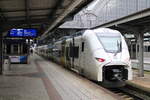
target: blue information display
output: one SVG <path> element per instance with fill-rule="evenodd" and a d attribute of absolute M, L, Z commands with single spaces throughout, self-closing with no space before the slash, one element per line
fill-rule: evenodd
<path fill-rule="evenodd" d="M 35 29 L 11 29 L 9 33 L 9 36 L 12 37 L 37 37 L 37 30 Z"/>

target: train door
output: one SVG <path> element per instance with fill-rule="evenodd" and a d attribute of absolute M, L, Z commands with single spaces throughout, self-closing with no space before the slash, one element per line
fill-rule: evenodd
<path fill-rule="evenodd" d="M 79 48 L 81 40 L 80 42 L 80 40 L 81 36 L 75 36 L 71 39 L 70 46 L 70 61 L 71 69 L 77 72 L 81 71 L 80 70 L 80 63 L 79 65 L 80 61 L 80 55 L 79 57 L 80 52 L 80 48 Z"/>
<path fill-rule="evenodd" d="M 64 45 L 65 49 L 64 54 L 65 58 L 64 56 L 65 62 L 64 60 L 65 64 L 65 67 L 70 68 L 71 66 L 71 60 L 70 53 L 71 55 L 70 50 L 72 46 L 72 44 L 71 39 L 67 39 L 69 40 L 65 40 L 65 47 Z"/>
<path fill-rule="evenodd" d="M 70 46 L 68 42 L 66 42 L 66 46 L 65 49 L 66 47 L 65 52 L 65 57 L 66 55 L 65 60 L 65 66 L 68 68 L 70 68 L 71 65 L 70 62 L 71 64 L 70 59 Z"/>
<path fill-rule="evenodd" d="M 67 40 L 66 39 L 65 52 L 65 64 L 69 69 L 71 67 L 72 70 L 79 71 L 80 67 L 80 48 L 81 36 L 75 36 L 77 37 L 73 37 Z"/>
<path fill-rule="evenodd" d="M 75 43 L 74 37 L 73 37 L 70 42 L 69 45 L 69 56 L 68 63 L 71 68 L 74 68 L 74 63 L 75 58 L 74 49 L 75 45 L 74 41 Z"/>
<path fill-rule="evenodd" d="M 80 70 L 80 74 L 83 74 L 84 73 L 85 61 L 85 42 L 82 38 L 81 40 L 80 47 L 80 58 L 79 62 Z"/>
<path fill-rule="evenodd" d="M 81 36 L 78 36 L 74 37 L 74 45 L 73 49 L 74 53 L 73 52 L 74 56 L 73 55 L 74 58 L 74 68 L 79 71 L 80 69 L 80 63 L 79 65 L 80 59 L 80 46 L 81 40 Z"/>
<path fill-rule="evenodd" d="M 74 45 L 74 38 L 72 38 L 72 40 L 69 45 L 69 51 L 70 49 L 69 56 L 70 56 L 69 63 L 72 68 L 74 68 L 74 54 L 72 53 L 74 53 L 73 49 Z"/>
<path fill-rule="evenodd" d="M 66 40 L 62 41 L 61 46 L 61 64 L 64 65 L 65 65 L 65 58 L 66 46 L 66 41 L 64 41 Z"/>

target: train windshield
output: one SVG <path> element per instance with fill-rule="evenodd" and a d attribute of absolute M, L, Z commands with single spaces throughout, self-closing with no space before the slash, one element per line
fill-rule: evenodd
<path fill-rule="evenodd" d="M 121 40 L 121 36 L 103 36 L 97 35 L 98 38 L 102 44 L 105 50 L 108 52 L 114 53 L 122 51 L 121 50 L 121 43 L 122 45 Z"/>

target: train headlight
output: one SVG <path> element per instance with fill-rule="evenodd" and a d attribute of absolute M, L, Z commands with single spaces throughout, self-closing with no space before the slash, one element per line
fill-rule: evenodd
<path fill-rule="evenodd" d="M 96 60 L 100 62 L 104 62 L 106 60 L 102 58 L 96 58 Z"/>

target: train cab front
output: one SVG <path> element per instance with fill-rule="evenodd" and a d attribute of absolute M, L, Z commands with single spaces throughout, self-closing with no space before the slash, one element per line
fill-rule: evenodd
<path fill-rule="evenodd" d="M 125 81 L 128 80 L 128 69 L 126 69 L 126 66 L 122 65 L 112 65 L 108 66 L 103 66 L 103 71 L 102 75 L 103 73 L 103 78 L 102 85 L 105 87 L 110 88 L 114 88 L 121 87 L 125 86 Z"/>

